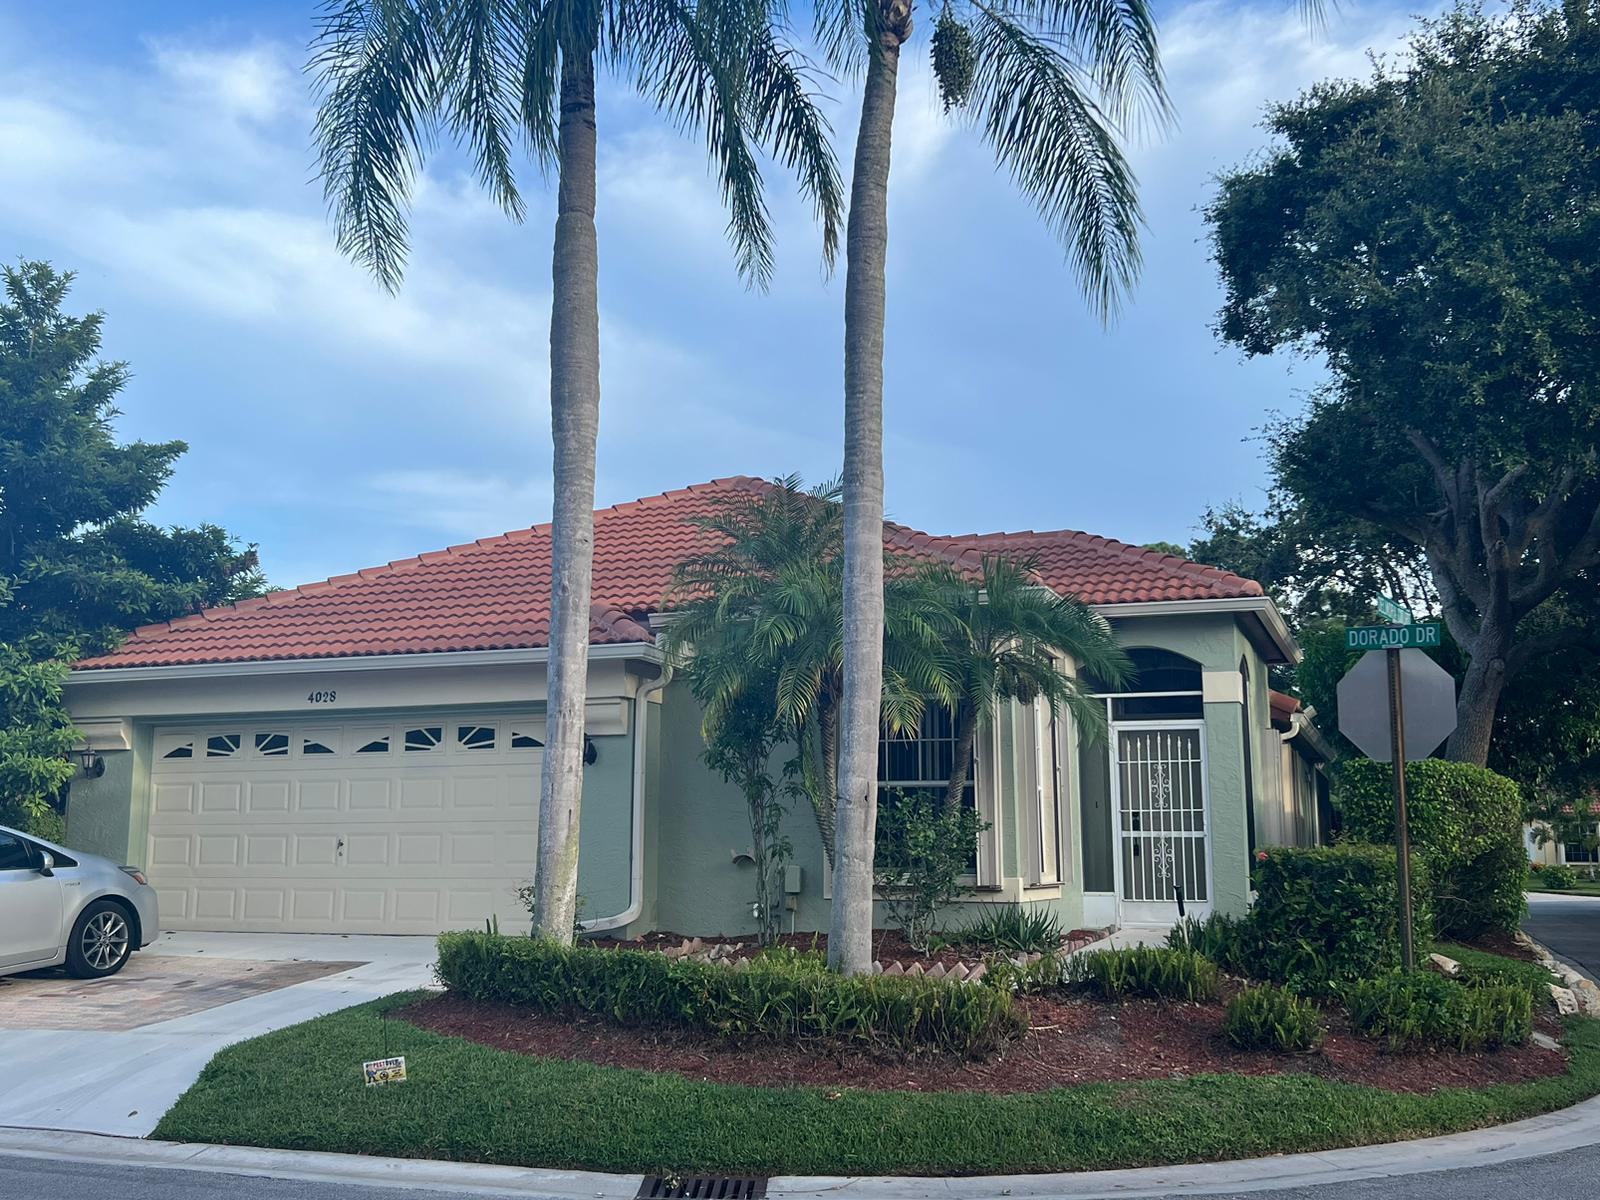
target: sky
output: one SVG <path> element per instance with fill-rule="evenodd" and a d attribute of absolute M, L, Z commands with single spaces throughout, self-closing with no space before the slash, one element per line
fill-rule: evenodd
<path fill-rule="evenodd" d="M 0 3 L 0 260 L 43 258 L 78 274 L 69 307 L 106 313 L 104 355 L 132 365 L 117 427 L 124 439 L 183 439 L 191 447 L 149 518 L 164 524 L 216 523 L 259 548 L 271 582 L 287 587 L 549 519 L 550 459 L 547 351 L 553 199 L 535 164 L 522 164 L 527 220 L 514 225 L 474 183 L 468 163 L 445 147 L 430 163 L 413 199 L 411 267 L 392 297 L 338 251 L 316 174 L 306 47 L 315 25 L 313 3 Z M 1145 210 L 1144 273 L 1109 330 L 1090 315 L 1054 241 L 969 127 L 942 117 L 927 64 L 928 4 L 902 67 L 891 181 L 885 383 L 887 505 L 892 518 L 935 533 L 1073 527 L 1133 542 L 1191 540 L 1208 505 L 1261 502 L 1267 477 L 1255 433 L 1273 413 L 1296 411 L 1319 378 L 1317 364 L 1284 356 L 1246 361 L 1211 332 L 1221 294 L 1200 214 L 1218 175 L 1266 146 L 1262 110 L 1323 78 L 1366 74 L 1368 53 L 1401 47 L 1419 6 L 1349 1 L 1309 30 L 1296 3 L 1162 3 L 1161 44 L 1177 125 L 1130 145 Z M 776 167 L 765 173 L 779 236 L 777 278 L 764 294 L 738 280 L 703 152 L 613 79 L 598 97 L 602 403 L 596 503 L 605 505 L 728 474 L 836 476 L 842 456 L 842 271 L 827 276 L 806 205 Z M 852 79 L 819 80 L 846 165 L 860 100 Z"/>

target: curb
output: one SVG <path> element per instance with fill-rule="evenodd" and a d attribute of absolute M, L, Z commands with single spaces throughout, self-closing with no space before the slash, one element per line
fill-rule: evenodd
<path fill-rule="evenodd" d="M 1600 1145 L 1600 1096 L 1563 1110 L 1488 1129 L 1407 1142 L 1236 1161 L 1082 1173 L 941 1178 L 897 1177 L 775 1177 L 769 1182 L 768 1197 L 809 1200 L 851 1197 L 872 1200 L 989 1200 L 998 1195 L 1043 1200 L 1254 1192 L 1432 1173 L 1525 1160 Z M 157 1169 L 212 1172 L 323 1183 L 449 1192 L 459 1196 L 541 1197 L 556 1200 L 621 1200 L 636 1196 L 642 1176 L 199 1144 L 160 1142 L 103 1135 L 0 1127 L 0 1155 Z"/>

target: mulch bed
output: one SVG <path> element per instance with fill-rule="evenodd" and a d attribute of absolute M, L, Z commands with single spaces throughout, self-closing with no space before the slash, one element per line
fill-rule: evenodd
<path fill-rule="evenodd" d="M 995 953 L 993 949 L 974 946 L 962 947 L 945 947 L 926 953 L 913 949 L 900 930 L 876 928 L 873 932 L 873 960 L 881 962 L 922 963 L 926 968 L 940 963 L 948 967 L 960 963 L 974 964 Z M 687 935 L 664 932 L 655 932 L 633 939 L 595 939 L 587 944 L 603 948 L 647 949 L 660 951 L 683 944 Z M 803 951 L 814 949 L 826 954 L 828 938 L 825 933 L 783 934 L 779 940 L 784 946 Z M 699 939 L 708 946 L 720 943 L 743 945 L 746 955 L 753 955 L 758 949 L 754 934 L 743 936 L 703 936 Z M 1103 935 L 1100 931 L 1072 930 L 1066 937 L 1073 941 L 1088 941 Z"/>
<path fill-rule="evenodd" d="M 594 1018 L 551 1016 L 499 1004 L 480 1004 L 446 993 L 397 1010 L 397 1016 L 421 1028 L 517 1053 L 617 1067 L 674 1072 L 692 1080 L 752 1086 L 807 1086 L 882 1090 L 983 1092 L 996 1095 L 1038 1092 L 1080 1083 L 1182 1078 L 1207 1073 L 1257 1075 L 1296 1072 L 1418 1095 L 1449 1087 L 1480 1087 L 1559 1075 L 1566 1070 L 1565 1054 L 1528 1045 L 1488 1053 L 1428 1052 L 1389 1053 L 1382 1043 L 1354 1036 L 1334 1013 L 1325 1047 L 1315 1054 L 1285 1055 L 1236 1051 L 1221 1036 L 1223 1006 L 1154 1001 L 1104 1002 L 1096 999 L 1031 997 L 1021 1000 L 1031 1027 L 1026 1035 L 986 1061 L 967 1061 L 949 1055 L 929 1054 L 898 1060 L 836 1045 L 761 1045 L 757 1052 L 698 1034 L 628 1028 Z"/>

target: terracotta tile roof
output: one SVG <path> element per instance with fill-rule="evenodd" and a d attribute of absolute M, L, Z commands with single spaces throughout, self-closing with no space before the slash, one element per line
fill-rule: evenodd
<path fill-rule="evenodd" d="M 541 647 L 549 643 L 550 529 L 547 524 L 441 550 L 136 630 L 117 651 L 76 664 L 89 669 Z M 1262 595 L 1259 585 L 1216 569 L 1076 531 L 936 537 L 900 525 L 886 527 L 886 541 L 901 552 L 934 554 L 964 565 L 976 565 L 984 554 L 1003 552 L 1038 557 L 1043 582 L 1096 604 Z M 751 477 L 731 477 L 597 510 L 590 636 L 595 644 L 652 642 L 648 616 L 660 608 L 677 563 L 703 545 L 708 535 L 690 523 L 716 494 L 763 489 L 772 485 Z"/>
<path fill-rule="evenodd" d="M 1293 716 L 1302 709 L 1302 704 L 1299 699 L 1274 689 L 1269 691 L 1270 718 L 1273 725 L 1282 729 L 1288 729 Z"/>

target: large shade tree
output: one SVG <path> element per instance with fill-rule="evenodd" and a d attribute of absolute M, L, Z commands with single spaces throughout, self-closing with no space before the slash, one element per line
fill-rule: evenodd
<path fill-rule="evenodd" d="M 43 835 L 59 834 L 51 806 L 75 771 L 66 754 L 77 741 L 62 702 L 62 682 L 74 657 L 111 649 L 127 629 L 260 594 L 265 586 L 254 547 L 241 547 L 219 527 L 162 528 L 147 521 L 142 514 L 156 500 L 186 448 L 182 441 L 120 443 L 115 436 L 116 401 L 130 377 L 126 364 L 100 360 L 103 316 L 65 312 L 73 277 L 43 262 L 25 261 L 3 270 L 0 300 L 0 822 L 30 826 Z"/>
<path fill-rule="evenodd" d="M 595 451 L 599 423 L 600 363 L 596 213 L 597 81 L 604 66 L 629 81 L 673 123 L 702 131 L 730 218 L 728 229 L 741 273 L 760 285 L 772 271 L 772 228 L 763 195 L 757 150 L 764 148 L 797 174 L 823 225 L 825 255 L 831 259 L 842 197 L 824 120 L 813 103 L 803 62 L 775 34 L 772 0 L 332 0 L 317 36 L 312 63 L 322 91 L 316 133 L 327 195 L 336 213 L 339 244 L 391 289 L 399 285 L 407 255 L 406 201 L 426 154 L 442 134 L 466 146 L 481 182 L 514 220 L 525 214 L 515 166 L 523 149 L 556 178 L 549 396 L 553 442 L 552 568 L 547 743 L 542 774 L 534 909 L 537 934 L 570 942 L 575 924 L 585 698 L 592 570 Z"/>
<path fill-rule="evenodd" d="M 1137 274 L 1139 213 L 1133 175 L 1118 143 L 1126 124 L 1165 109 L 1154 22 L 1147 0 L 945 0 L 926 41 L 947 112 L 970 121 L 1061 243 L 1095 313 L 1106 316 Z M 844 377 L 845 649 L 837 803 L 839 844 L 829 948 L 830 965 L 852 974 L 870 969 L 877 752 L 883 645 L 883 562 L 879 547 L 884 516 L 883 391 L 890 162 L 900 58 L 913 35 L 915 0 L 817 0 L 818 34 L 835 64 L 864 72 L 863 100 L 855 142 L 846 246 Z"/>
<path fill-rule="evenodd" d="M 1593 594 L 1600 565 L 1600 259 L 1600 26 L 1591 0 L 1573 0 L 1561 9 L 1521 2 L 1502 19 L 1465 6 L 1423 26 L 1400 65 L 1378 65 L 1368 80 L 1322 84 L 1268 115 L 1277 142 L 1260 161 L 1227 175 L 1207 214 L 1227 291 L 1219 332 L 1252 355 L 1293 347 L 1322 357 L 1331 377 L 1303 416 L 1277 424 L 1269 437 L 1276 480 L 1303 508 L 1355 520 L 1425 559 L 1448 630 L 1467 657 L 1449 756 L 1481 764 L 1488 760 L 1497 709 L 1507 686 L 1532 664 L 1587 635 L 1561 596 Z"/>

